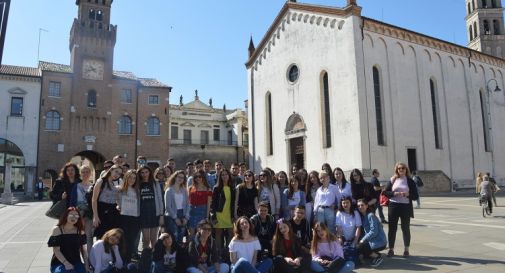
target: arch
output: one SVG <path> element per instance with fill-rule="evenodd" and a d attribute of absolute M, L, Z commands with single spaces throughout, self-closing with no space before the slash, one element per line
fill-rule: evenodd
<path fill-rule="evenodd" d="M 146 135 L 151 136 L 159 136 L 160 134 L 160 120 L 156 117 L 149 117 L 147 120 L 147 128 Z"/>
<path fill-rule="evenodd" d="M 372 36 L 369 34 L 365 34 L 364 37 L 365 41 L 368 41 L 370 44 L 371 48 L 374 48 L 374 44 Z"/>
<path fill-rule="evenodd" d="M 403 46 L 400 42 L 396 42 L 396 44 L 399 48 L 401 51 L 402 55 L 405 55 L 405 50 Z"/>
<path fill-rule="evenodd" d="M 95 90 L 89 90 L 87 96 L 87 106 L 92 108 L 96 108 L 97 98 L 97 94 Z"/>
<path fill-rule="evenodd" d="M 471 12 L 471 7 L 469 2 L 467 6 L 469 7 L 467 7 L 468 11 L 468 14 L 472 13 Z"/>
<path fill-rule="evenodd" d="M 426 54 L 428 58 L 429 62 L 432 62 L 432 57 L 430 53 L 427 49 L 424 49 L 424 51 Z"/>
<path fill-rule="evenodd" d="M 451 56 L 448 57 L 448 58 L 450 62 L 455 69 L 456 65 L 454 58 Z"/>
<path fill-rule="evenodd" d="M 487 35 L 491 34 L 490 29 L 489 21 L 485 19 L 484 21 L 483 19 L 483 30 L 485 35 Z"/>
<path fill-rule="evenodd" d="M 500 35 L 501 33 L 501 24 L 499 20 L 495 19 L 494 21 L 493 19 L 493 34 L 496 35 Z"/>
<path fill-rule="evenodd" d="M 89 8 L 88 15 L 89 19 L 94 20 L 96 16 L 95 10 L 91 8 L 90 10 Z"/>
<path fill-rule="evenodd" d="M 473 36 L 472 25 L 470 25 L 469 28 L 468 32 L 469 30 L 469 40 L 472 41 L 473 40 Z"/>
<path fill-rule="evenodd" d="M 103 19 L 103 11 L 101 10 L 97 10 L 96 13 L 96 17 L 95 17 L 97 21 L 102 21 Z"/>
<path fill-rule="evenodd" d="M 45 116 L 45 129 L 47 130 L 51 130 L 56 131 L 60 130 L 61 120 L 61 116 L 59 112 L 54 110 L 50 110 L 52 111 L 48 111 Z"/>
<path fill-rule="evenodd" d="M 5 175 L 6 167 L 8 160 L 11 164 L 10 174 L 11 180 L 11 185 L 10 187 L 12 191 L 24 191 L 25 187 L 25 160 L 24 155 L 21 149 L 15 143 L 3 138 L 0 138 L 0 156 L 3 160 L 0 161 L 0 186 L 5 188 Z"/>
<path fill-rule="evenodd" d="M 473 37 L 474 39 L 478 37 L 478 35 L 477 22 L 474 21 L 473 24 L 473 33 L 474 33 Z"/>
<path fill-rule="evenodd" d="M 338 24 L 338 28 L 340 31 L 343 27 L 345 23 L 345 21 L 344 20 L 340 20 Z"/>
<path fill-rule="evenodd" d="M 124 115 L 122 116 L 121 116 L 118 122 L 118 134 L 127 135 L 131 135 L 132 133 L 132 120 L 128 115 Z"/>
<path fill-rule="evenodd" d="M 92 168 L 92 174 L 94 170 L 95 177 L 98 177 L 101 171 L 103 171 L 103 164 L 106 160 L 106 157 L 104 156 L 100 153 L 92 150 L 85 150 L 87 151 L 82 151 L 77 153 L 72 157 L 71 162 L 75 163 L 78 167 L 82 166 L 83 165 L 87 165 Z"/>
<path fill-rule="evenodd" d="M 306 131 L 306 125 L 301 116 L 297 113 L 293 113 L 288 119 L 286 123 L 285 130 L 286 135 L 294 134 L 299 132 Z"/>
<path fill-rule="evenodd" d="M 472 6 L 472 10 L 475 10 L 475 0 L 471 0 Z"/>
<path fill-rule="evenodd" d="M 435 77 L 431 77 L 429 81 L 430 90 L 431 104 L 432 113 L 433 121 L 433 129 L 434 135 L 435 149 L 442 149 L 442 139 L 440 119 L 439 108 L 438 92 L 437 83 Z"/>

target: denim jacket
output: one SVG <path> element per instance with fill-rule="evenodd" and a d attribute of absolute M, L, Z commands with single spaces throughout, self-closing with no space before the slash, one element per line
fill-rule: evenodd
<path fill-rule="evenodd" d="M 386 235 L 383 229 L 383 227 L 378 218 L 371 212 L 364 216 L 362 216 L 362 225 L 364 232 L 362 239 L 365 243 L 369 243 L 370 247 L 372 250 L 380 248 L 386 246 L 387 242 Z"/>

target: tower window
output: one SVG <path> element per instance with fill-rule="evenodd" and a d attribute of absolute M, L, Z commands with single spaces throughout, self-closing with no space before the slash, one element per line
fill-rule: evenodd
<path fill-rule="evenodd" d="M 491 7 L 493 8 L 497 8 L 496 0 L 491 0 Z"/>
<path fill-rule="evenodd" d="M 92 108 L 96 108 L 96 104 L 97 96 L 96 91 L 92 90 L 91 89 L 88 93 L 87 100 L 87 106 Z"/>
<path fill-rule="evenodd" d="M 487 5 L 486 0 L 482 0 L 482 6 L 483 8 L 487 8 Z"/>
<path fill-rule="evenodd" d="M 470 3 L 467 4 L 468 14 L 472 13 L 471 12 L 471 7 Z"/>
<path fill-rule="evenodd" d="M 493 27 L 494 33 L 492 34 L 496 35 L 500 35 L 501 31 L 500 28 L 500 24 L 499 20 L 493 20 Z"/>
<path fill-rule="evenodd" d="M 102 21 L 103 17 L 103 12 L 102 10 L 98 10 L 96 13 L 96 20 L 98 21 Z"/>
<path fill-rule="evenodd" d="M 473 39 L 473 36 L 472 27 L 470 24 L 469 29 L 469 33 L 470 41 L 474 40 Z"/>
<path fill-rule="evenodd" d="M 89 19 L 94 20 L 95 18 L 95 16 L 96 14 L 94 9 L 90 9 L 89 12 Z"/>
<path fill-rule="evenodd" d="M 472 11 L 475 10 L 475 0 L 472 0 Z"/>
<path fill-rule="evenodd" d="M 435 148 L 437 149 L 442 149 L 441 140 L 440 120 L 438 102 L 436 87 L 435 83 L 433 79 L 430 79 L 430 91 L 432 108 L 433 122 L 434 131 L 435 143 Z"/>
<path fill-rule="evenodd" d="M 473 24 L 473 28 L 474 36 L 473 34 L 474 39 L 478 37 L 477 27 L 477 23 L 475 21 Z"/>
<path fill-rule="evenodd" d="M 483 22 L 484 32 L 485 35 L 489 35 L 490 33 L 490 29 L 488 20 L 484 20 Z"/>
<path fill-rule="evenodd" d="M 266 118 L 267 148 L 267 155 L 273 155 L 273 137 L 272 110 L 272 105 L 271 94 L 269 91 L 266 96 Z"/>

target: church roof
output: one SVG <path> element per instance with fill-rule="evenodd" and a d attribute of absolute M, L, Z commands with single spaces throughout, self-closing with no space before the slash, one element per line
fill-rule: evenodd
<path fill-rule="evenodd" d="M 139 81 L 140 85 L 144 87 L 152 87 L 165 88 L 169 88 L 169 86 L 163 83 L 156 79 L 150 78 L 141 78 L 137 77 L 134 73 L 127 71 L 113 71 L 113 79 L 125 79 L 130 80 Z M 48 62 L 43 61 L 39 61 L 39 66 L 40 70 L 45 71 L 64 73 L 72 73 L 72 69 L 71 66 L 67 65 Z"/>
<path fill-rule="evenodd" d="M 40 77 L 41 73 L 40 69 L 32 67 L 17 66 L 9 65 L 1 65 L 0 68 L 0 74 L 11 75 L 21 76 L 36 77 Z"/>

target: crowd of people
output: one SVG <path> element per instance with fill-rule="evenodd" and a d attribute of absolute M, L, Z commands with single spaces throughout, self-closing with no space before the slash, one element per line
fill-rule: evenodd
<path fill-rule="evenodd" d="M 244 163 L 233 163 L 228 170 L 221 161 L 215 162 L 213 169 L 209 160 L 188 162 L 183 170 L 177 170 L 173 159 L 169 159 L 166 165 L 153 169 L 148 166 L 144 156 L 137 159 L 137 169 L 132 169 L 119 154 L 103 164 L 104 169 L 96 181 L 92 181 L 91 168 L 85 165 L 80 167 L 70 162 L 63 167 L 50 195 L 54 203 L 65 200 L 67 207 L 53 231 L 48 243 L 54 253 L 51 263 L 51 272 L 106 273 L 110 272 L 189 273 L 235 273 L 300 272 L 337 273 L 350 272 L 357 266 L 379 267 L 383 260 L 382 250 L 389 249 L 387 255 L 394 256 L 397 229 L 400 218 L 404 246 L 403 257 L 410 256 L 410 218 L 414 216 L 413 201 L 418 199 L 418 184 L 413 180 L 406 164 L 397 162 L 391 178 L 384 187 L 378 180 L 379 172 L 374 169 L 372 181 L 366 182 L 360 169 L 352 169 L 348 181 L 341 167 L 332 169 L 328 163 L 323 164 L 320 171 L 310 171 L 293 166 L 289 173 L 266 168 L 257 173 L 248 169 Z M 386 220 L 381 207 L 384 197 L 388 202 L 388 216 Z M 383 229 L 383 224 L 389 224 L 387 236 Z"/>

